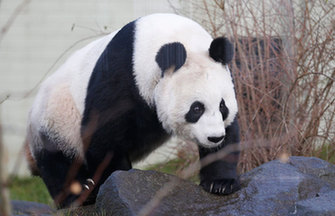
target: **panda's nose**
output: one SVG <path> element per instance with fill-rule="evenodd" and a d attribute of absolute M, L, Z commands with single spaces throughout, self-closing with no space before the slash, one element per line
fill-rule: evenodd
<path fill-rule="evenodd" d="M 224 136 L 219 136 L 221 137 L 208 137 L 208 140 L 211 142 L 217 143 L 221 141 L 222 139 L 223 141 Z"/>

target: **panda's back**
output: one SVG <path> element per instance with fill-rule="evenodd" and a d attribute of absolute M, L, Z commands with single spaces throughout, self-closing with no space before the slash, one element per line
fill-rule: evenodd
<path fill-rule="evenodd" d="M 46 79 L 41 85 L 34 102 L 34 105 L 31 110 L 33 117 L 42 117 L 43 110 L 45 110 L 45 107 L 49 100 L 60 100 L 63 98 L 51 98 L 51 91 L 56 89 L 67 88 L 72 97 L 76 107 L 82 116 L 83 110 L 83 102 L 85 98 L 88 82 L 96 62 L 103 51 L 109 42 L 117 32 L 116 31 L 92 42 L 82 48 L 78 50 L 69 57 L 63 65 Z"/>

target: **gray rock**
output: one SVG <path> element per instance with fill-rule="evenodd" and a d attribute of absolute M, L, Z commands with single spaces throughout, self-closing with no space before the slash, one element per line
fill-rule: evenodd
<path fill-rule="evenodd" d="M 208 207 L 210 209 L 214 198 L 218 201 L 218 197 L 210 196 L 198 186 L 190 182 L 178 178 L 174 176 L 153 171 L 148 171 L 132 170 L 127 172 L 123 171 L 114 172 L 100 189 L 97 199 L 96 205 L 98 209 L 103 209 L 111 215 L 137 215 L 141 210 L 155 195 L 161 189 L 168 193 L 159 204 L 158 208 L 155 208 L 154 215 L 202 215 L 202 212 L 206 212 Z M 171 187 L 168 186 L 170 182 Z M 164 186 L 167 187 L 165 191 Z"/>
<path fill-rule="evenodd" d="M 102 216 L 104 215 L 103 211 L 98 211 L 95 207 L 94 205 L 93 205 L 78 207 L 69 208 L 57 210 L 45 204 L 27 201 L 21 201 L 13 200 L 12 202 L 11 200 L 12 210 L 12 215 L 17 216 L 32 216 L 30 215 L 37 216 L 81 216 L 83 215 Z"/>
<path fill-rule="evenodd" d="M 84 206 L 68 208 L 58 210 L 56 214 L 52 215 L 55 216 L 102 216 L 106 215 L 102 212 L 98 211 L 95 207 L 95 205 L 87 205 L 89 206 Z"/>
<path fill-rule="evenodd" d="M 32 202 L 26 201 L 21 201 L 13 200 L 12 202 L 11 200 L 12 210 L 12 214 L 15 215 L 21 215 L 19 216 L 26 215 L 33 215 L 44 216 L 51 215 L 55 213 L 55 210 L 48 206 L 49 205 Z"/>
<path fill-rule="evenodd" d="M 317 194 L 317 196 L 316 197 L 297 202 L 296 207 L 296 215 L 301 216 L 309 215 L 318 216 L 334 216 L 335 214 L 335 192 L 334 190 L 332 191 L 327 193 L 323 193 Z"/>
<path fill-rule="evenodd" d="M 234 194 L 227 196 L 218 196 L 207 193 L 198 186 L 188 181 L 182 180 L 174 176 L 153 171 L 145 171 L 135 170 L 114 172 L 100 189 L 97 199 L 96 207 L 107 215 L 185 215 L 189 216 L 196 215 L 235 216 L 245 215 L 243 216 L 271 215 L 275 216 L 290 215 L 335 215 L 334 205 L 335 183 L 335 166 L 317 158 L 291 157 L 288 163 L 282 163 L 278 161 L 272 161 L 261 166 L 241 176 L 242 185 L 242 189 Z"/>

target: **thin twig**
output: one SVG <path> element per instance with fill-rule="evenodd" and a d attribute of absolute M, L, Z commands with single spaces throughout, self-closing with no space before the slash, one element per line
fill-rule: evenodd
<path fill-rule="evenodd" d="M 0 44 L 6 34 L 9 30 L 11 26 L 12 26 L 16 19 L 21 13 L 26 6 L 32 1 L 30 0 L 25 0 L 19 4 L 15 9 L 13 13 L 11 14 L 9 18 L 1 29 L 0 32 Z"/>

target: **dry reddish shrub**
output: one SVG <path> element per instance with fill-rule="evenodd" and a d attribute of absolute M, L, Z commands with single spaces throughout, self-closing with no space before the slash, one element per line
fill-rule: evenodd
<path fill-rule="evenodd" d="M 293 1 L 285 0 L 275 1 L 213 0 L 200 0 L 198 1 L 188 1 L 188 10 L 176 11 L 194 19 L 203 25 L 215 37 L 224 35 L 233 41 L 236 49 L 235 59 L 230 66 L 235 81 L 235 85 L 239 107 L 239 119 L 242 140 L 241 144 L 242 150 L 239 164 L 241 172 L 247 171 L 265 162 L 279 158 L 284 155 L 318 156 L 331 161 L 335 159 L 335 87 L 334 83 L 335 73 L 334 65 L 335 45 L 335 2 L 323 0 L 301 1 Z"/>

